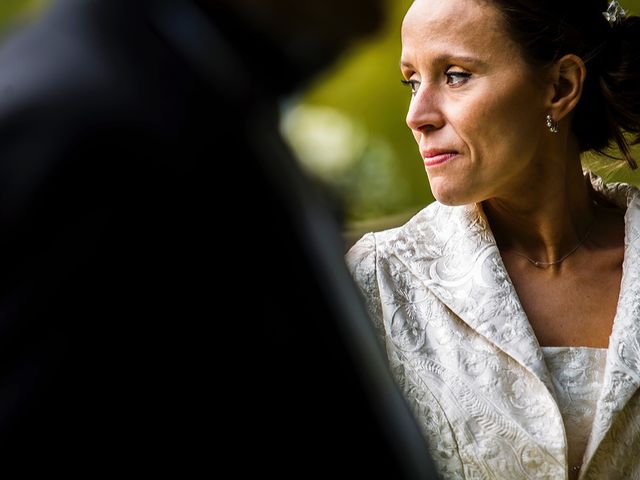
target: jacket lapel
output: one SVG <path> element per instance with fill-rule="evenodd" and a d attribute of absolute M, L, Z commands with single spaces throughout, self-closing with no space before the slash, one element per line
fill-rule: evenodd
<path fill-rule="evenodd" d="M 598 402 L 592 431 L 585 455 L 586 463 L 590 462 L 598 447 L 613 424 L 617 416 L 640 387 L 640 200 L 637 190 L 622 184 L 615 184 L 611 186 L 594 184 L 596 189 L 603 190 L 606 196 L 623 205 L 627 202 L 627 211 L 625 215 L 625 254 L 623 264 L 623 274 L 620 293 L 612 333 L 610 338 L 602 390 Z"/>
<path fill-rule="evenodd" d="M 391 238 L 395 257 L 454 313 L 474 330 L 483 336 L 538 377 L 552 394 L 554 390 L 539 345 L 503 263 L 488 223 L 480 207 L 475 205 L 455 207 L 433 204 L 415 217 Z"/>
<path fill-rule="evenodd" d="M 395 261 L 417 278 L 454 313 L 471 328 L 483 336 L 539 378 L 551 394 L 555 393 L 541 350 L 501 258 L 489 225 L 480 207 L 475 205 L 451 207 L 433 203 L 387 239 Z M 594 454 L 618 415 L 640 386 L 640 196 L 638 190 L 625 184 L 605 185 L 599 177 L 590 176 L 594 189 L 627 210 L 625 217 L 625 253 L 621 291 L 609 347 L 602 391 L 597 406 L 592 432 L 585 454 L 585 473 Z"/>

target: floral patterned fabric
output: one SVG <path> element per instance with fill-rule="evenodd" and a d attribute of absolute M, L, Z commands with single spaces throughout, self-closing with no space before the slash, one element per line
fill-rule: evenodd
<path fill-rule="evenodd" d="M 443 479 L 566 479 L 568 472 L 567 439 L 553 381 L 541 350 L 505 268 L 486 218 L 478 205 L 450 207 L 435 202 L 400 228 L 365 235 L 348 253 L 347 262 L 362 291 L 388 355 L 390 367 L 427 438 L 434 459 Z M 640 411 L 640 198 L 636 189 L 624 184 L 604 185 L 600 179 L 591 177 L 594 188 L 625 209 L 625 255 L 620 295 L 595 414 L 579 479 L 640 479 Z"/>
<path fill-rule="evenodd" d="M 607 349 L 582 347 L 542 347 L 543 354 L 554 385 L 558 405 L 564 421 L 568 450 L 568 463 L 571 470 L 581 469 L 584 454 L 591 432 L 598 399 L 601 391 L 606 359 Z"/>

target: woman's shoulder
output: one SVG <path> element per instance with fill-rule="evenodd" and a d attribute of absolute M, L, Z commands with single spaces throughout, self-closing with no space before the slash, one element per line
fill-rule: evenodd
<path fill-rule="evenodd" d="M 631 208 L 638 208 L 634 201 L 640 196 L 640 189 L 634 184 L 625 182 L 607 181 L 602 177 L 595 173 L 589 170 L 584 170 L 584 174 L 597 196 L 601 199 L 623 209 Z"/>
<path fill-rule="evenodd" d="M 360 238 L 350 249 L 347 254 L 347 260 L 351 263 L 371 263 L 378 259 L 382 259 L 394 254 L 398 250 L 417 243 L 426 244 L 436 244 L 446 240 L 446 229 L 442 228 L 458 215 L 463 207 L 449 207 L 435 201 L 417 213 L 401 226 L 385 230 L 367 233 Z"/>

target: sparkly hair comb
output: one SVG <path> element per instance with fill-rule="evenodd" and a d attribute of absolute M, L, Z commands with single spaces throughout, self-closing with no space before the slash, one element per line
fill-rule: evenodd
<path fill-rule="evenodd" d="M 621 21 L 626 17 L 627 13 L 621 6 L 617 0 L 611 0 L 606 11 L 602 13 L 605 18 L 612 27 L 617 23 Z"/>

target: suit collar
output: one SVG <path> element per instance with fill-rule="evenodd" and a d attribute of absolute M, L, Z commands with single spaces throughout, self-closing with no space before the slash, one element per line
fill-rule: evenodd
<path fill-rule="evenodd" d="M 323 49 L 318 47 L 314 50 L 317 55 L 309 55 L 308 49 L 305 55 L 293 55 L 291 45 L 279 42 L 255 21 L 241 13 L 241 8 L 237 10 L 215 2 L 208 2 L 206 8 L 191 0 L 146 0 L 147 15 L 152 28 L 185 63 L 213 89 L 224 92 L 234 104 L 251 104 L 274 98 L 281 98 L 293 93 L 304 86 L 320 71 L 331 63 L 339 53 L 329 48 Z"/>

